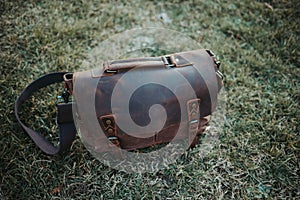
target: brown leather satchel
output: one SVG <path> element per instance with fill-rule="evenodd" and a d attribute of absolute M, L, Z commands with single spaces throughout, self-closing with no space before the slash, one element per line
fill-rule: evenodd
<path fill-rule="evenodd" d="M 90 117 L 95 118 L 97 125 L 101 127 L 104 134 L 96 135 L 87 130 L 92 130 L 94 125 L 84 124 L 87 129 L 80 129 L 81 137 L 85 137 L 85 144 L 100 152 L 109 151 L 109 146 L 113 146 L 126 150 L 134 150 L 149 147 L 157 144 L 168 143 L 174 139 L 179 140 L 188 138 L 190 146 L 194 146 L 200 136 L 204 131 L 209 121 L 209 117 L 216 108 L 218 93 L 222 86 L 222 75 L 219 70 L 220 63 L 216 60 L 216 56 L 209 50 L 202 49 L 194 51 L 184 52 L 158 57 L 151 57 L 112 61 L 106 62 L 92 70 L 74 73 L 60 72 L 48 74 L 34 81 L 26 87 L 16 101 L 15 106 L 15 114 L 18 122 L 39 148 L 46 153 L 53 155 L 69 148 L 75 138 L 76 132 L 74 120 L 80 123 Z M 48 141 L 40 134 L 31 129 L 21 122 L 18 115 L 21 104 L 34 92 L 41 88 L 57 82 L 64 82 L 65 92 L 63 96 L 65 103 L 57 103 L 57 121 L 60 132 L 59 136 L 60 140 L 58 147 L 56 147 Z M 158 130 L 147 129 L 148 131 L 130 134 L 121 126 L 121 122 L 126 125 L 133 123 L 141 127 L 147 127 L 153 118 L 162 128 Z M 108 146 L 100 145 L 102 141 L 108 141 Z M 74 101 L 68 101 L 71 94 Z M 94 104 L 91 108 L 89 98 Z M 128 108 L 128 114 L 122 108 Z M 152 105 L 161 105 L 155 107 Z"/>

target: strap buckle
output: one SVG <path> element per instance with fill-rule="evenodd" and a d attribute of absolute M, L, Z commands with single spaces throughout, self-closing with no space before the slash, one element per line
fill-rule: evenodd
<path fill-rule="evenodd" d="M 211 56 L 213 60 L 215 65 L 217 68 L 216 74 L 222 79 L 224 78 L 224 76 L 220 71 L 221 62 L 217 59 L 217 57 L 211 50 L 207 49 L 206 48 L 206 52 Z"/>
<path fill-rule="evenodd" d="M 69 101 L 70 97 L 70 94 L 67 88 L 64 88 L 64 90 L 61 95 L 57 96 L 58 102 L 59 103 L 69 103 L 70 99 Z"/>
<path fill-rule="evenodd" d="M 164 64 L 168 67 L 172 68 L 176 66 L 174 63 L 173 61 L 172 63 L 172 59 L 171 56 L 163 56 L 161 57 Z"/>

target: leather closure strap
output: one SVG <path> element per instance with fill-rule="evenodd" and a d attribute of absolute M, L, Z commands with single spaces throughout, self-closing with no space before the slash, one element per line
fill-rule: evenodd
<path fill-rule="evenodd" d="M 192 144 L 197 135 L 199 125 L 200 109 L 200 99 L 193 99 L 188 101 L 187 102 L 188 123 L 188 132 L 189 144 Z"/>
<path fill-rule="evenodd" d="M 65 73 L 63 77 L 65 84 L 65 86 L 70 95 L 72 95 L 73 91 L 73 73 L 66 73 L 66 75 Z"/>
<path fill-rule="evenodd" d="M 113 145 L 117 145 L 115 146 L 120 147 L 120 142 L 117 136 L 117 130 L 116 123 L 114 115 L 110 114 L 111 115 L 100 116 L 99 119 L 100 124 L 103 128 L 104 131 L 107 136 L 110 143 L 108 144 Z"/>

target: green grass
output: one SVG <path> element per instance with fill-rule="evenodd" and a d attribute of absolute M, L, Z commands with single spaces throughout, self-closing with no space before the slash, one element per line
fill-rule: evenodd
<path fill-rule="evenodd" d="M 300 63 L 299 46 L 300 24 L 299 1 L 267 1 L 271 7 L 263 1 L 191 1 L 182 2 L 178 0 L 170 3 L 143 1 L 120 1 L 116 3 L 93 1 L 9 1 L 0 0 L 0 64 L 1 68 L 0 91 L 1 110 L 0 115 L 1 126 L 0 133 L 0 199 L 95 199 L 99 198 L 130 199 L 190 199 L 257 199 L 292 199 L 300 196 L 299 159 L 300 139 L 299 135 L 300 101 Z M 112 35 L 132 28 L 150 26 L 163 27 L 179 31 L 200 42 L 202 46 L 213 50 L 219 57 L 222 62 L 222 72 L 226 75 L 225 86 L 227 95 L 226 106 L 226 122 L 221 134 L 219 143 L 204 157 L 199 157 L 199 148 L 194 149 L 167 169 L 161 170 L 154 174 L 128 174 L 111 169 L 92 157 L 77 138 L 71 150 L 59 156 L 51 157 L 41 153 L 16 123 L 13 112 L 14 101 L 23 88 L 31 81 L 48 72 L 57 71 L 75 71 L 79 68 L 87 53 L 100 42 Z M 22 116 L 29 125 L 35 123 L 35 129 L 46 133 L 55 132 L 55 96 L 58 86 L 36 94 L 28 104 L 31 108 L 23 109 Z M 158 18 L 159 13 L 166 13 L 172 22 Z M 55 141 L 56 136 L 52 135 L 47 137 Z M 59 188 L 59 192 L 52 192 L 54 188 Z"/>

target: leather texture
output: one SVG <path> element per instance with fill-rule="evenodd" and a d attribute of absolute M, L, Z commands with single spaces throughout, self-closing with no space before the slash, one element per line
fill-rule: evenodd
<path fill-rule="evenodd" d="M 99 79 L 96 90 L 95 99 L 95 110 L 98 121 L 107 138 L 110 138 L 111 143 L 125 150 L 134 150 L 149 147 L 158 144 L 167 143 L 173 140 L 176 134 L 176 139 L 183 139 L 188 137 L 191 147 L 195 145 L 198 137 L 204 132 L 209 120 L 209 116 L 215 110 L 217 102 L 217 95 L 222 86 L 222 78 L 218 75 L 218 71 L 215 56 L 202 48 L 201 50 L 178 53 L 159 57 L 130 59 L 126 60 L 119 60 L 102 63 L 103 65 L 88 72 L 77 72 L 73 74 L 72 81 L 74 86 L 80 81 L 82 86 L 74 95 L 75 103 L 77 98 L 89 96 L 93 90 L 92 86 L 88 84 L 91 79 Z M 182 75 L 187 80 L 184 84 L 174 81 L 174 84 L 178 84 L 176 88 L 185 88 L 185 84 L 189 84 L 196 95 L 196 98 L 185 101 L 185 112 L 180 109 L 179 99 L 168 88 L 158 84 L 152 83 L 147 84 L 140 87 L 132 94 L 129 104 L 123 98 L 130 89 L 132 84 L 126 82 L 134 82 L 135 79 L 125 82 L 122 78 L 129 73 L 136 73 L 137 79 L 145 77 L 154 80 L 160 79 L 164 77 L 171 80 L 175 73 Z M 166 110 L 167 118 L 165 123 L 160 131 L 149 133 L 143 133 L 150 137 L 136 137 L 123 131 L 118 125 L 121 120 L 126 122 L 131 120 L 139 126 L 145 126 L 149 124 L 151 120 L 148 114 L 152 105 L 159 104 Z M 88 141 L 88 145 L 94 147 L 95 151 L 101 152 L 109 151 L 106 147 L 98 144 L 100 140 L 106 140 L 105 136 L 103 137 L 83 131 L 84 136 Z M 117 98 L 120 106 L 129 106 L 130 116 L 120 111 L 116 117 L 113 112 L 119 109 L 111 107 L 112 98 Z M 114 90 L 117 84 L 121 85 L 122 90 L 118 90 L 117 95 L 113 96 Z M 191 91 L 182 90 L 180 94 L 183 97 L 188 95 Z M 199 66 L 205 75 L 201 74 L 196 68 L 195 63 L 200 63 Z M 160 115 L 160 110 L 153 114 L 159 122 Z M 107 118 L 113 122 L 114 126 L 106 124 Z M 217 89 L 209 91 L 209 84 L 213 85 Z M 78 115 L 87 116 L 87 113 L 81 113 Z M 179 129 L 181 123 L 183 126 Z M 135 68 L 135 72 L 131 71 Z"/>

